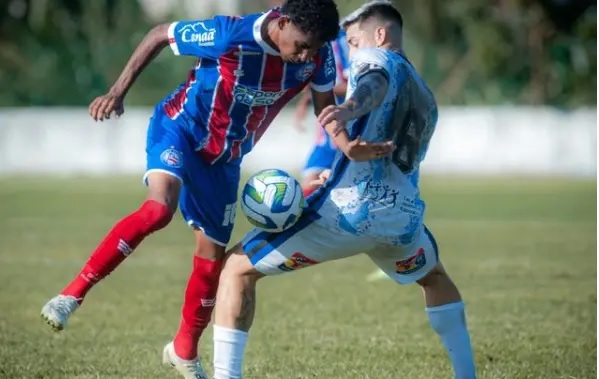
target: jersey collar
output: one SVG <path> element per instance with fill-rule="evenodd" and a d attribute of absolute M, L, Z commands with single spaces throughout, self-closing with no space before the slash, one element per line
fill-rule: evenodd
<path fill-rule="evenodd" d="M 261 33 L 261 28 L 263 24 L 269 16 L 275 16 L 280 13 L 275 9 L 265 13 L 257 19 L 254 23 L 253 28 L 253 32 L 254 38 L 257 43 L 267 54 L 276 56 L 280 56 L 280 53 L 270 46 L 267 42 L 263 40 Z"/>

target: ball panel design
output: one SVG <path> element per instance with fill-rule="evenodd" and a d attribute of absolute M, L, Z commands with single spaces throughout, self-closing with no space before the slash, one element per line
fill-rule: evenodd
<path fill-rule="evenodd" d="M 296 223 L 306 205 L 299 182 L 294 178 L 282 170 L 276 169 L 267 169 L 259 172 L 250 177 L 244 187 L 241 202 L 241 207 L 243 212 L 252 224 L 267 231 L 279 232 L 287 229 Z"/>

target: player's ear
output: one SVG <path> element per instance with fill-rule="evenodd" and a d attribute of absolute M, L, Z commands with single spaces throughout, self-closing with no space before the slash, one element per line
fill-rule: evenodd
<path fill-rule="evenodd" d="M 290 18 L 288 16 L 284 15 L 283 15 L 279 17 L 277 21 L 277 24 L 280 30 L 283 30 L 286 25 L 291 22 Z"/>
<path fill-rule="evenodd" d="M 385 42 L 387 37 L 387 32 L 386 28 L 382 27 L 377 27 L 374 32 L 374 39 L 377 47 L 378 47 L 382 46 Z"/>

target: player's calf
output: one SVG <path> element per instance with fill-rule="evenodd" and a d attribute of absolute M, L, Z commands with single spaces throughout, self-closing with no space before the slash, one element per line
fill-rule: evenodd
<path fill-rule="evenodd" d="M 457 288 L 440 263 L 424 277 L 416 282 L 422 287 L 425 296 L 426 308 L 430 323 L 433 329 L 440 337 L 449 355 L 455 374 L 455 379 L 476 379 L 476 374 L 470 338 L 466 324 L 464 305 Z"/>
<path fill-rule="evenodd" d="M 215 303 L 222 263 L 225 251 L 225 247 L 208 238 L 201 230 L 196 230 L 196 249 L 194 253 L 192 270 L 187 283 L 179 328 L 173 340 L 174 350 L 179 357 L 188 360 L 197 359 L 198 351 L 198 342 L 203 332 L 210 322 Z"/>
<path fill-rule="evenodd" d="M 121 263 L 126 259 L 146 236 L 166 226 L 172 218 L 172 212 L 166 206 L 155 201 L 149 200 L 144 203 L 137 211 L 126 217 L 116 224 L 92 254 L 76 278 L 62 290 L 60 294 L 47 302 L 44 306 L 41 313 L 42 318 L 56 331 L 63 330 L 71 314 L 78 308 L 87 292 L 98 282 L 107 276 Z"/>
<path fill-rule="evenodd" d="M 180 188 L 180 180 L 165 173 L 152 173 L 150 182 L 148 198 L 139 209 L 119 221 L 110 231 L 97 247 L 79 273 L 61 292 L 58 296 L 53 298 L 43 307 L 41 315 L 57 332 L 64 328 L 69 317 L 78 307 L 87 293 L 94 285 L 107 276 L 131 254 L 134 250 L 148 235 L 165 227 L 171 220 L 175 211 Z"/>
<path fill-rule="evenodd" d="M 237 245 L 227 260 L 221 276 L 217 300 L 214 330 L 214 379 L 220 379 L 241 378 L 243 357 L 248 335 L 248 331 L 252 323 L 256 304 L 255 290 L 256 282 L 264 275 L 256 271 L 249 260 L 243 253 L 241 245 Z"/>
<path fill-rule="evenodd" d="M 89 290 L 98 282 L 107 276 L 133 252 L 146 236 L 165 227 L 172 220 L 173 212 L 165 205 L 153 200 L 148 200 L 136 211 L 119 221 L 112 229 L 91 255 L 79 274 L 60 294 L 75 297 L 81 302 Z"/>
<path fill-rule="evenodd" d="M 439 263 L 421 279 L 417 280 L 423 291 L 427 308 L 430 307 L 461 301 L 461 296 L 457 288 L 446 272 L 441 263 Z"/>

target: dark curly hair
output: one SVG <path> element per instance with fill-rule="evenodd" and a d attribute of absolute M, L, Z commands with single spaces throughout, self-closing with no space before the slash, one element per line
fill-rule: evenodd
<path fill-rule="evenodd" d="M 281 11 L 284 15 L 288 16 L 292 23 L 296 26 L 303 32 L 314 36 L 323 42 L 328 42 L 337 38 L 340 29 L 339 25 L 340 19 L 336 4 L 333 0 L 286 0 L 281 7 Z"/>

